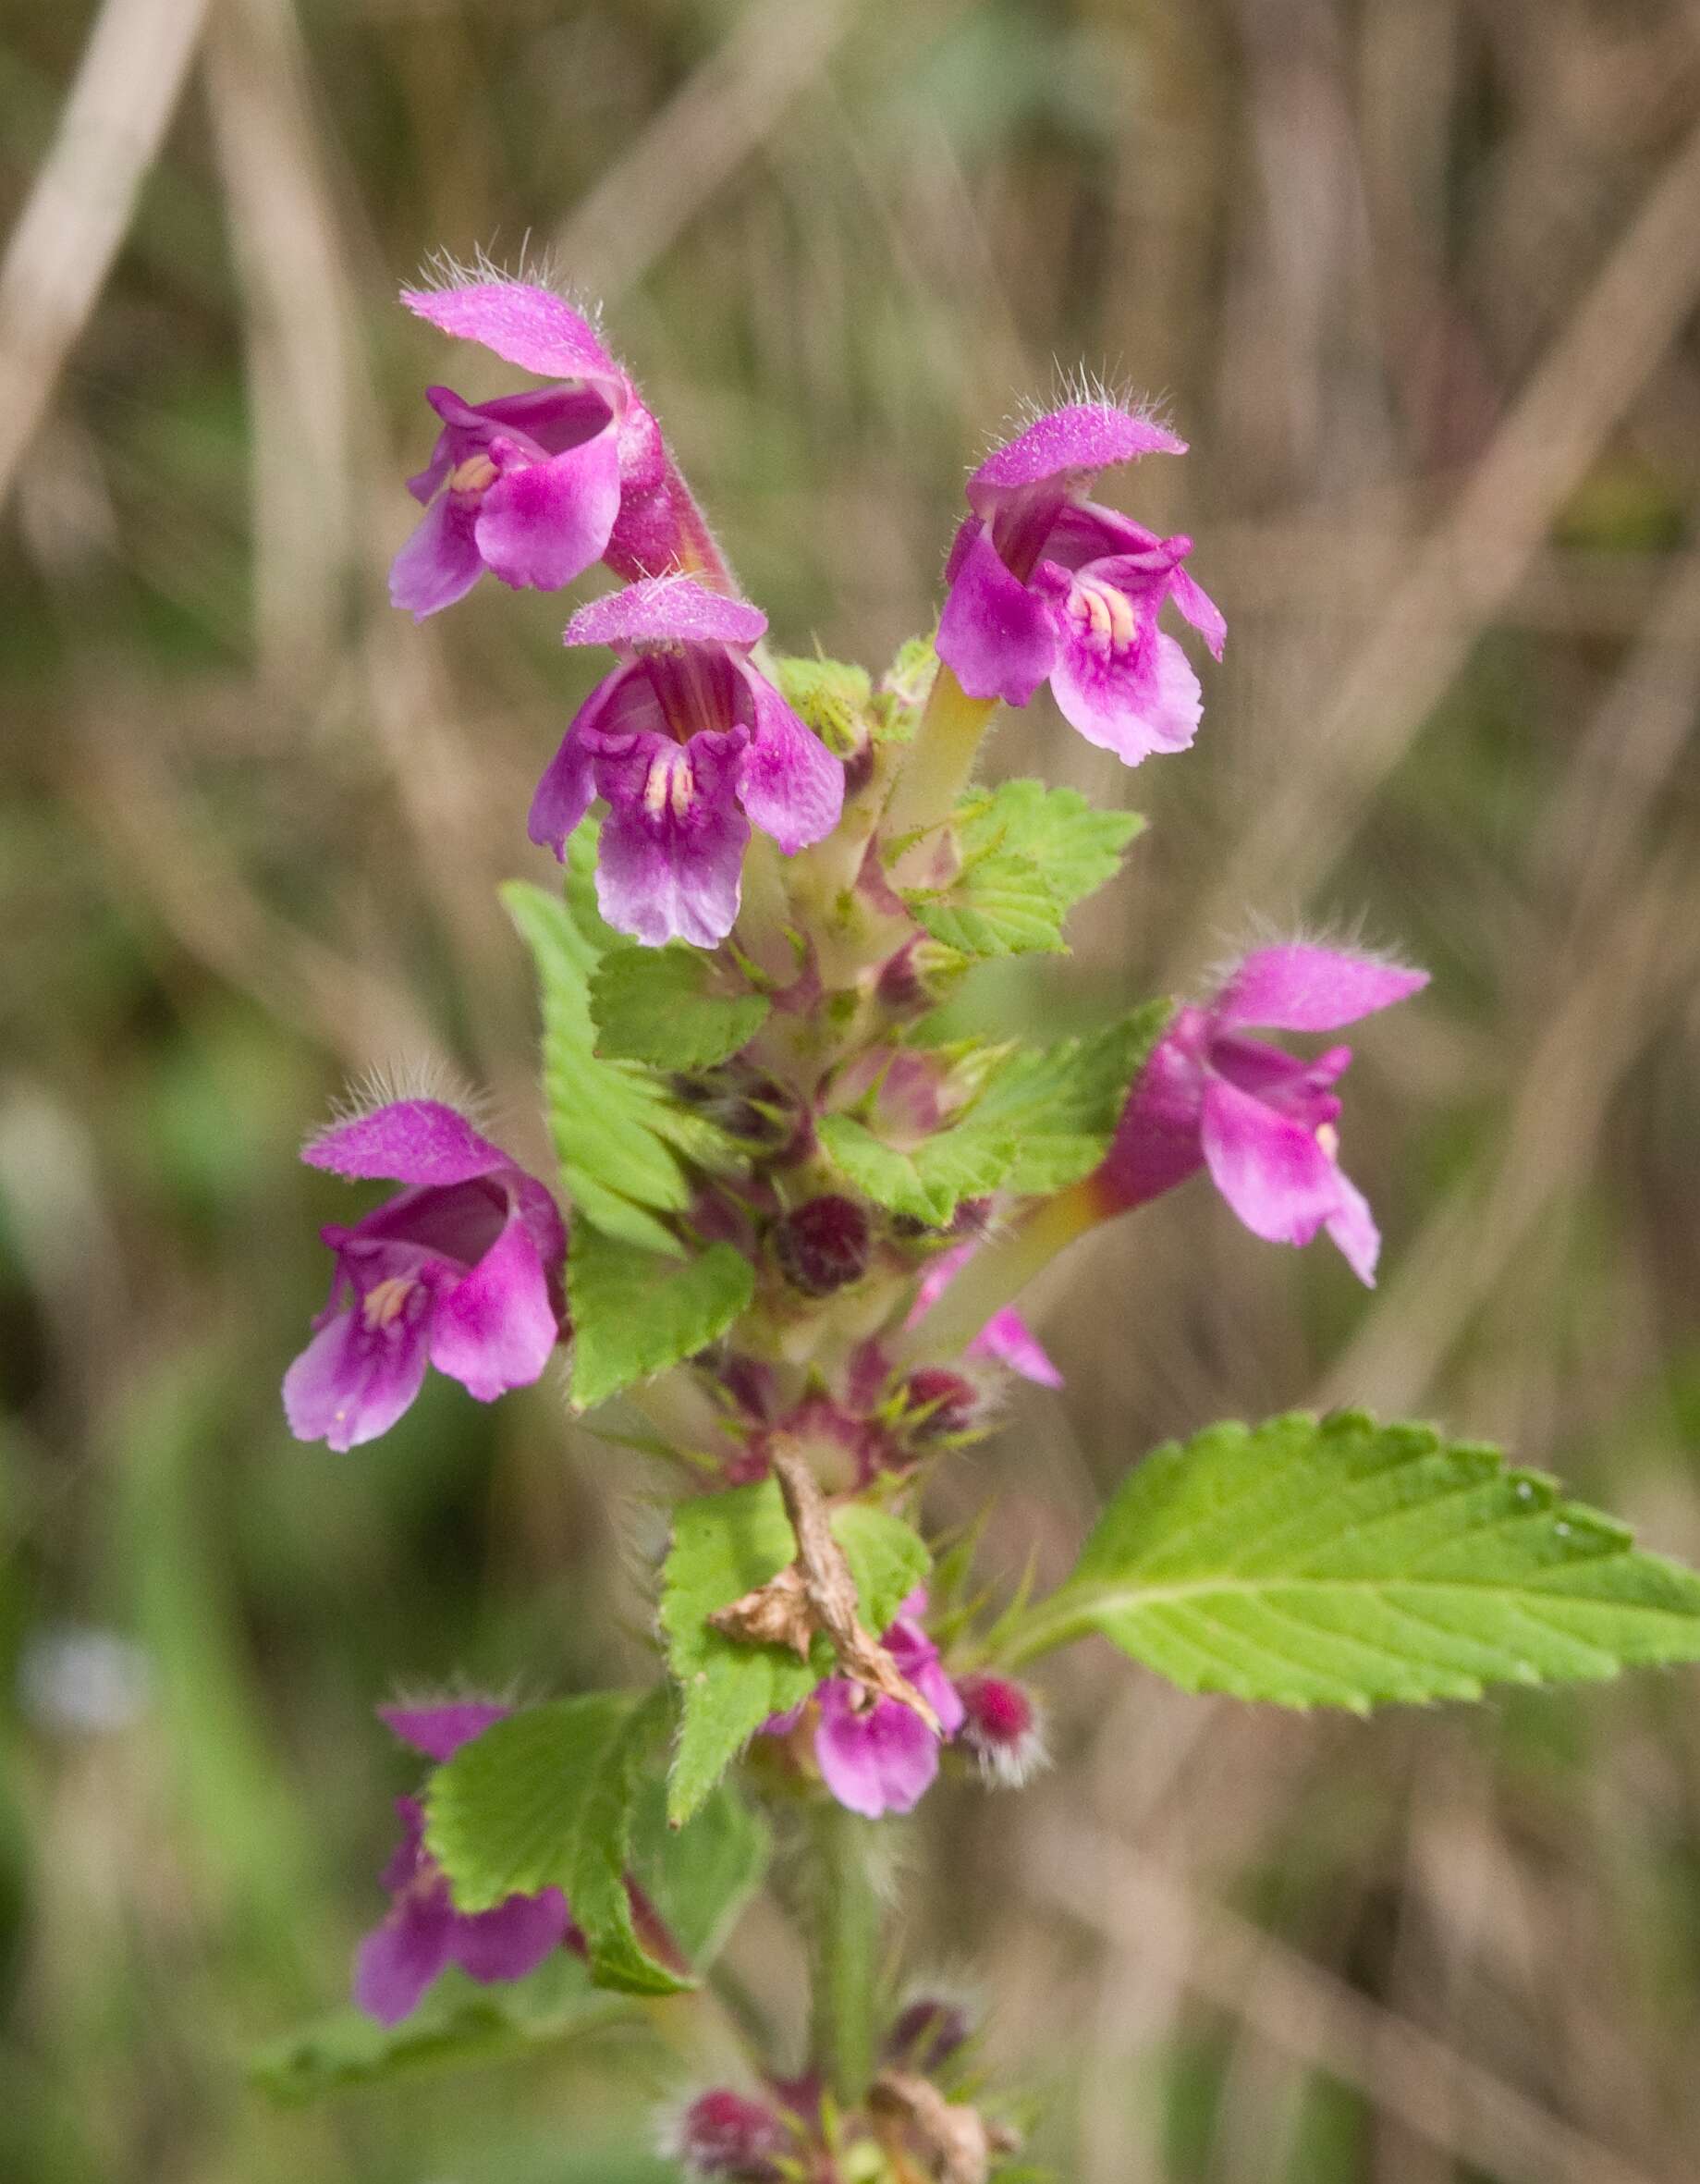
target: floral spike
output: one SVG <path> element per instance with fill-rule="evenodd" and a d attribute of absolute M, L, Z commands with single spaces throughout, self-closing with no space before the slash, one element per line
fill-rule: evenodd
<path fill-rule="evenodd" d="M 1188 1007 L 1151 1001 L 1082 1037 L 1046 1023 L 1057 996 L 1024 980 L 1021 1027 L 996 1026 L 997 988 L 939 1008 L 973 964 L 1060 949 L 1067 909 L 1111 875 L 1128 824 L 1035 781 L 975 794 L 972 773 L 999 702 L 1024 706 L 1045 682 L 1077 731 L 1130 764 L 1192 741 L 1202 704 L 1193 667 L 1159 621 L 1169 606 L 1221 656 L 1223 618 L 1189 572 L 1190 539 L 1159 535 L 1090 498 L 1098 473 L 1185 444 L 1155 417 L 1084 382 L 1012 433 L 971 476 L 936 638 L 911 642 L 883 681 L 845 662 L 771 660 L 765 615 L 738 593 L 641 397 L 592 322 L 545 285 L 479 263 L 405 299 L 439 333 L 476 342 L 539 383 L 478 406 L 433 387 L 438 442 L 414 485 L 426 517 L 395 570 L 398 602 L 433 614 L 480 577 L 554 591 L 600 561 L 624 582 L 570 617 L 566 644 L 610 647 L 616 663 L 577 710 L 532 798 L 528 831 L 566 865 L 564 888 L 506 890 L 542 983 L 546 1120 L 576 1203 L 571 1252 L 555 1198 L 434 1084 L 380 1086 L 306 1147 L 309 1165 L 398 1190 L 326 1242 L 336 1258 L 330 1299 L 284 1386 L 292 1429 L 346 1450 L 395 1422 L 434 1363 L 483 1400 L 539 1378 L 571 1321 L 573 1402 L 628 1399 L 603 1441 L 667 1464 L 672 1510 L 627 1541 L 633 1582 L 654 1589 L 668 1687 L 579 1692 L 518 1712 L 480 1691 L 403 1699 L 381 1718 L 432 1771 L 385 1877 L 390 1910 L 358 1953 L 355 1998 L 385 2027 L 404 2020 L 445 1966 L 495 1983 L 580 1950 L 589 1982 L 655 2000 L 699 1977 L 777 1837 L 810 1965 L 807 2054 L 734 1992 L 748 2071 L 674 2103 L 664 2146 L 686 2178 L 731 2184 L 996 2184 L 1020 2141 L 954 2004 L 926 1989 L 899 2011 L 889 1826 L 946 1781 L 1018 1789 L 1046 1759 L 1045 1692 L 1019 1677 L 1053 1649 L 1094 1636 L 1183 1689 L 1297 1707 L 1477 1697 L 1487 1684 L 1599 1677 L 1633 1662 L 1700 1660 L 1700 1581 L 1489 1450 L 1349 1412 L 1212 1427 L 1131 1463 L 1065 1576 L 1057 1525 L 1025 1487 L 950 1543 L 923 1535 L 926 1515 L 986 1500 L 964 1477 L 1014 1373 L 1052 1391 L 1061 1377 L 1016 1309 L 1026 1283 L 1084 1233 L 1205 1171 L 1247 1228 L 1295 1245 L 1326 1232 L 1367 1284 L 1380 1248 L 1374 1217 L 1338 1159 L 1344 1028 L 1421 990 L 1425 975 L 1354 947 L 1279 939 L 1249 949 Z M 557 2031 L 558 1992 L 461 2005 L 395 2043 L 366 2036 L 361 2072 Z M 1309 1061 L 1267 1041 L 1272 1031 L 1324 1044 Z M 568 1631 L 575 1663 L 607 1650 Z"/>

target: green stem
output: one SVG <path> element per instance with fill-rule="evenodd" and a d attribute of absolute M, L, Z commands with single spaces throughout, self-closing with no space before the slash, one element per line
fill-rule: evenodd
<path fill-rule="evenodd" d="M 1088 1183 L 1077 1184 L 1041 1203 L 1005 1235 L 981 1245 L 923 1319 L 896 1346 L 895 1361 L 899 1368 L 948 1360 L 964 1350 L 997 1311 L 1012 1302 L 1023 1288 L 1058 1253 L 1104 1217 Z"/>
<path fill-rule="evenodd" d="M 1009 1630 L 986 1664 L 1000 1670 L 1013 1670 L 1047 1652 L 1092 1635 L 1100 1628 L 1088 1601 L 1061 1593 L 1040 1602 Z"/>
<path fill-rule="evenodd" d="M 799 963 L 789 937 L 792 914 L 780 853 L 769 837 L 758 831 L 752 834 L 743 864 L 740 909 L 732 938 L 765 975 L 780 986 L 788 985 L 797 976 Z"/>
<path fill-rule="evenodd" d="M 998 701 L 969 698 L 951 670 L 941 663 L 913 742 L 892 791 L 884 820 L 884 839 L 892 842 L 932 829 L 948 818 L 968 779 L 980 742 Z"/>
<path fill-rule="evenodd" d="M 874 1830 L 871 1823 L 828 1800 L 814 1814 L 811 1886 L 813 1932 L 811 2043 L 813 2060 L 843 2107 L 855 2107 L 864 2099 L 874 2072 L 879 1964 L 883 1906 L 874 1871 Z"/>

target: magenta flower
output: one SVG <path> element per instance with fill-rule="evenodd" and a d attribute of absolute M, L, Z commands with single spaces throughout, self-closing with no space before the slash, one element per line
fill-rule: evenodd
<path fill-rule="evenodd" d="M 476 342 L 552 383 L 471 406 L 442 386 L 426 392 L 443 424 L 429 463 L 408 485 L 428 512 L 393 563 L 391 599 L 420 620 L 461 598 L 486 570 L 511 586 L 558 590 L 601 558 L 627 577 L 673 567 L 719 567 L 699 513 L 671 462 L 655 421 L 589 324 L 553 292 L 520 282 L 496 279 L 434 290 L 403 290 L 402 302 L 446 333 Z"/>
<path fill-rule="evenodd" d="M 930 1785 L 938 1771 L 938 1739 L 912 1710 L 899 1700 L 874 1696 L 846 1677 L 828 1678 L 817 1694 L 820 1717 L 814 1738 L 815 1759 L 828 1790 L 847 1809 L 871 1818 L 911 1811 Z M 962 1703 L 919 1618 L 925 1611 L 925 1593 L 919 1589 L 908 1598 L 882 1641 L 901 1673 L 931 1705 L 947 1737 L 954 1734 L 965 1719 Z"/>
<path fill-rule="evenodd" d="M 967 1347 L 966 1356 L 997 1362 L 1034 1383 L 1053 1389 L 1063 1386 L 1063 1376 L 1014 1307 L 1006 1307 L 995 1312 Z M 931 1261 L 923 1274 L 906 1325 L 912 1328 L 924 1317 L 979 1246 L 972 1242 L 952 1248 Z"/>
<path fill-rule="evenodd" d="M 937 632 L 936 648 L 969 696 L 1024 706 L 1046 680 L 1064 717 L 1090 743 L 1111 750 L 1127 764 L 1190 745 L 1203 707 L 1198 681 L 1179 644 L 1157 629 L 1159 611 L 1169 598 L 1219 658 L 1225 639 L 1224 618 L 1183 566 L 1192 541 L 1182 535 L 1165 539 L 1084 497 L 1099 470 L 1154 452 L 1184 453 L 1185 443 L 1149 419 L 1106 402 L 1070 404 L 1041 417 L 995 453 L 972 475 L 966 491 L 974 512 L 959 530 L 947 570 L 948 591 Z"/>
<path fill-rule="evenodd" d="M 596 893 L 608 923 L 654 947 L 675 938 L 713 948 L 729 933 L 739 910 L 743 856 L 752 822 L 789 854 L 824 838 L 838 824 L 843 799 L 843 767 L 746 657 L 767 626 L 758 608 L 709 591 L 688 578 L 640 582 L 581 608 L 565 632 L 568 644 L 608 644 L 623 662 L 592 692 L 570 725 L 532 800 L 530 837 L 564 858 L 566 842 L 597 793 L 610 805 L 600 840 Z"/>
<path fill-rule="evenodd" d="M 1373 1287 L 1380 1236 L 1366 1202 L 1339 1167 L 1336 1123 L 1342 1103 L 1332 1089 L 1351 1059 L 1350 1047 L 1332 1047 L 1309 1063 L 1242 1034 L 1248 1025 L 1315 1033 L 1339 1028 L 1412 995 L 1427 984 L 1427 974 L 1369 957 L 1296 942 L 1255 951 L 1242 960 L 1208 1004 L 1181 1009 L 1131 1091 L 1108 1154 L 1091 1185 L 1107 1213 L 1130 1209 L 1161 1194 L 1205 1166 L 1240 1221 L 1266 1240 L 1303 1245 L 1325 1228 L 1362 1282 Z"/>
<path fill-rule="evenodd" d="M 385 1920 L 361 1942 L 356 1959 L 352 1998 L 361 2010 L 386 2027 L 408 2018 L 439 1973 L 451 1962 L 484 1984 L 524 1977 L 556 1948 L 578 1938 L 566 1899 L 557 1889 L 511 1897 L 488 1911 L 473 1914 L 455 1911 L 446 1880 L 423 1844 L 423 1814 L 416 1799 L 404 1798 L 396 1802 L 403 1825 L 403 1838 L 380 1879 L 393 1899 Z M 404 1740 L 438 1763 L 512 1710 L 495 1702 L 466 1700 L 422 1708 L 382 1708 L 379 1716 Z"/>
<path fill-rule="evenodd" d="M 433 1099 L 408 1099 L 333 1125 L 310 1143 L 301 1156 L 309 1163 L 349 1178 L 394 1180 L 409 1186 L 349 1227 L 325 1226 L 321 1234 L 336 1257 L 331 1292 L 311 1343 L 284 1377 L 283 1401 L 293 1433 L 343 1451 L 386 1431 L 417 1396 L 428 1362 L 459 1381 L 481 1402 L 540 1378 L 564 1324 L 565 1227 L 550 1193 L 449 1107 Z"/>

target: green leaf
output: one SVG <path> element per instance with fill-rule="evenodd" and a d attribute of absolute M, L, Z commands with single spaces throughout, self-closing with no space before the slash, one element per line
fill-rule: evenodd
<path fill-rule="evenodd" d="M 914 915 L 932 939 L 969 959 L 1063 950 L 1062 927 L 1068 910 L 1115 873 L 1122 852 L 1144 822 L 1135 814 L 1095 811 L 1078 791 L 1064 788 L 1047 790 L 1037 780 L 1015 780 L 972 798 L 958 811 L 955 828 L 961 868 L 945 890 L 917 891 L 907 898 Z"/>
<path fill-rule="evenodd" d="M 764 1820 L 726 1783 L 715 1787 L 684 1827 L 673 1827 L 668 1819 L 667 1785 L 657 1776 L 650 1776 L 641 1785 L 632 1822 L 632 1868 L 668 1929 L 698 1972 L 705 1971 L 718 1954 L 738 1916 L 763 1878 L 771 1851 L 771 1834 Z"/>
<path fill-rule="evenodd" d="M 1185 1688 L 1302 1706 L 1478 1697 L 1488 1683 L 1603 1679 L 1628 1664 L 1700 1659 L 1700 1576 L 1634 1548 L 1629 1532 L 1608 1517 L 1565 1499 L 1548 1478 L 1506 1468 L 1495 1449 L 1443 1441 L 1432 1429 L 1348 1414 L 1282 1417 L 1255 1429 L 1228 1424 L 1159 1450 L 1129 1475 L 1090 1539 L 1073 1576 L 1018 1627 L 1008 1658 L 1021 1659 L 1095 1631 Z"/>
<path fill-rule="evenodd" d="M 573 1404 L 586 1410 L 637 1381 L 694 1355 L 723 1333 L 748 1309 L 754 1293 L 754 1271 L 750 1262 L 728 1242 L 716 1241 L 686 1263 L 608 1236 L 581 1222 L 572 1225 L 567 1280 L 573 1325 L 571 1387 Z"/>
<path fill-rule="evenodd" d="M 427 1846 L 447 1875 L 457 1908 L 470 1912 L 490 1909 L 510 1896 L 560 1887 L 589 1945 L 592 1973 L 597 1983 L 638 1994 L 670 1994 L 692 1982 L 654 1960 L 638 1940 L 626 1884 L 631 1819 L 640 1767 L 664 1727 L 665 1693 L 642 1701 L 623 1693 L 599 1693 L 524 1709 L 490 1727 L 434 1773 L 425 1793 Z"/>
<path fill-rule="evenodd" d="M 353 2009 L 342 2010 L 267 2044 L 252 2057 L 249 2068 L 252 2080 L 280 2104 L 300 2105 L 338 2092 L 414 2072 L 481 2064 L 583 2039 L 617 2027 L 643 2028 L 644 2021 L 634 2002 L 596 1990 L 578 1957 L 556 1951 L 530 1977 L 495 1988 L 480 1986 L 451 1969 L 404 2024 L 385 2029 Z"/>
<path fill-rule="evenodd" d="M 830 659 L 786 656 L 774 661 L 775 679 L 787 702 L 839 759 L 849 759 L 862 748 L 869 733 L 873 695 L 870 677 L 864 668 Z"/>
<path fill-rule="evenodd" d="M 1047 1049 L 1017 1049 L 998 1057 L 993 1050 L 983 1087 L 953 1125 L 910 1147 L 893 1147 L 854 1115 L 828 1115 L 818 1126 L 820 1143 L 861 1194 L 893 1211 L 937 1227 L 948 1223 L 960 1200 L 1004 1189 L 1029 1196 L 1050 1194 L 1088 1174 L 1103 1157 L 1131 1084 L 1168 1021 L 1171 1004 L 1154 1001 L 1091 1037 L 1068 1040 Z"/>
<path fill-rule="evenodd" d="M 1017 1161 L 1020 1148 L 1013 1129 L 997 1123 L 981 1123 L 977 1108 L 963 1121 L 907 1150 L 891 1147 L 854 1117 L 840 1114 L 825 1117 L 818 1127 L 819 1141 L 862 1195 L 892 1210 L 934 1226 L 948 1222 L 961 1198 L 986 1195 L 999 1187 Z"/>
<path fill-rule="evenodd" d="M 597 1056 L 632 1061 L 668 1070 L 691 1071 L 709 1068 L 730 1058 L 752 1038 L 771 1011 L 767 999 L 747 991 L 728 995 L 716 990 L 724 976 L 710 957 L 681 943 L 662 948 L 621 947 L 603 956 L 591 979 L 590 1004 L 597 1033 Z"/>
<path fill-rule="evenodd" d="M 977 854 L 981 845 L 995 840 L 1001 846 L 1018 850 L 1042 867 L 1064 907 L 1072 906 L 1111 878 L 1119 868 L 1123 852 L 1145 827 L 1143 815 L 1121 811 L 1099 811 L 1072 788 L 1048 788 L 1033 779 L 1004 782 L 972 804 L 958 826 L 959 842 L 966 855 Z"/>
<path fill-rule="evenodd" d="M 972 1122 L 984 1131 L 1010 1133 L 1017 1146 L 1015 1161 L 1002 1180 L 1002 1188 L 1024 1195 L 1049 1195 L 1090 1173 L 1104 1157 L 1131 1086 L 1168 1023 L 1173 1004 L 1162 1000 L 1146 1004 L 1096 1034 L 1046 1048 L 1019 1048 L 992 1077 L 972 1110 Z"/>
<path fill-rule="evenodd" d="M 567 1186 L 578 1214 L 610 1234 L 654 1250 L 678 1254 L 681 1247 L 662 1216 L 682 1214 L 693 1196 L 688 1166 L 722 1167 L 736 1155 L 722 1132 L 676 1102 L 666 1082 L 634 1062 L 598 1059 L 587 990 L 601 956 L 606 926 L 583 927 L 564 902 L 530 884 L 515 882 L 502 889 L 503 900 L 535 959 L 542 990 L 544 1086 L 551 1129 Z M 583 895 L 583 871 L 576 869 L 568 885 Z"/>
<path fill-rule="evenodd" d="M 669 1666 L 682 1691 L 683 1714 L 669 1784 L 668 1810 L 675 1824 L 692 1814 L 763 1721 L 799 1704 L 832 1669 L 829 1641 L 818 1637 L 808 1663 L 785 1647 L 737 1641 L 710 1627 L 706 1618 L 776 1576 L 795 1555 L 795 1539 L 776 1481 L 770 1479 L 684 1502 L 675 1513 L 673 1540 L 663 1575 L 660 1612 Z M 929 1561 L 924 1544 L 899 1518 L 854 1503 L 835 1513 L 831 1523 L 855 1581 L 863 1623 L 877 1634 L 888 1627 L 901 1601 L 925 1576 Z"/>

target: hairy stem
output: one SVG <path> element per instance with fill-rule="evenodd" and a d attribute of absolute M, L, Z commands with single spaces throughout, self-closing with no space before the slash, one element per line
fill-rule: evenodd
<path fill-rule="evenodd" d="M 910 835 L 923 834 L 948 819 L 968 779 L 984 733 L 997 706 L 997 701 L 969 698 L 949 669 L 941 663 L 912 744 L 894 787 L 883 824 L 886 840 L 896 842 Z M 896 876 L 914 883 L 924 878 L 929 848 L 923 840 L 899 857 Z"/>
<path fill-rule="evenodd" d="M 810 1887 L 813 1932 L 811 2049 L 813 2061 L 843 2107 L 853 2107 L 864 2100 L 874 2071 L 880 1945 L 884 1908 L 874 1871 L 874 1825 L 828 1799 L 813 1812 Z"/>

